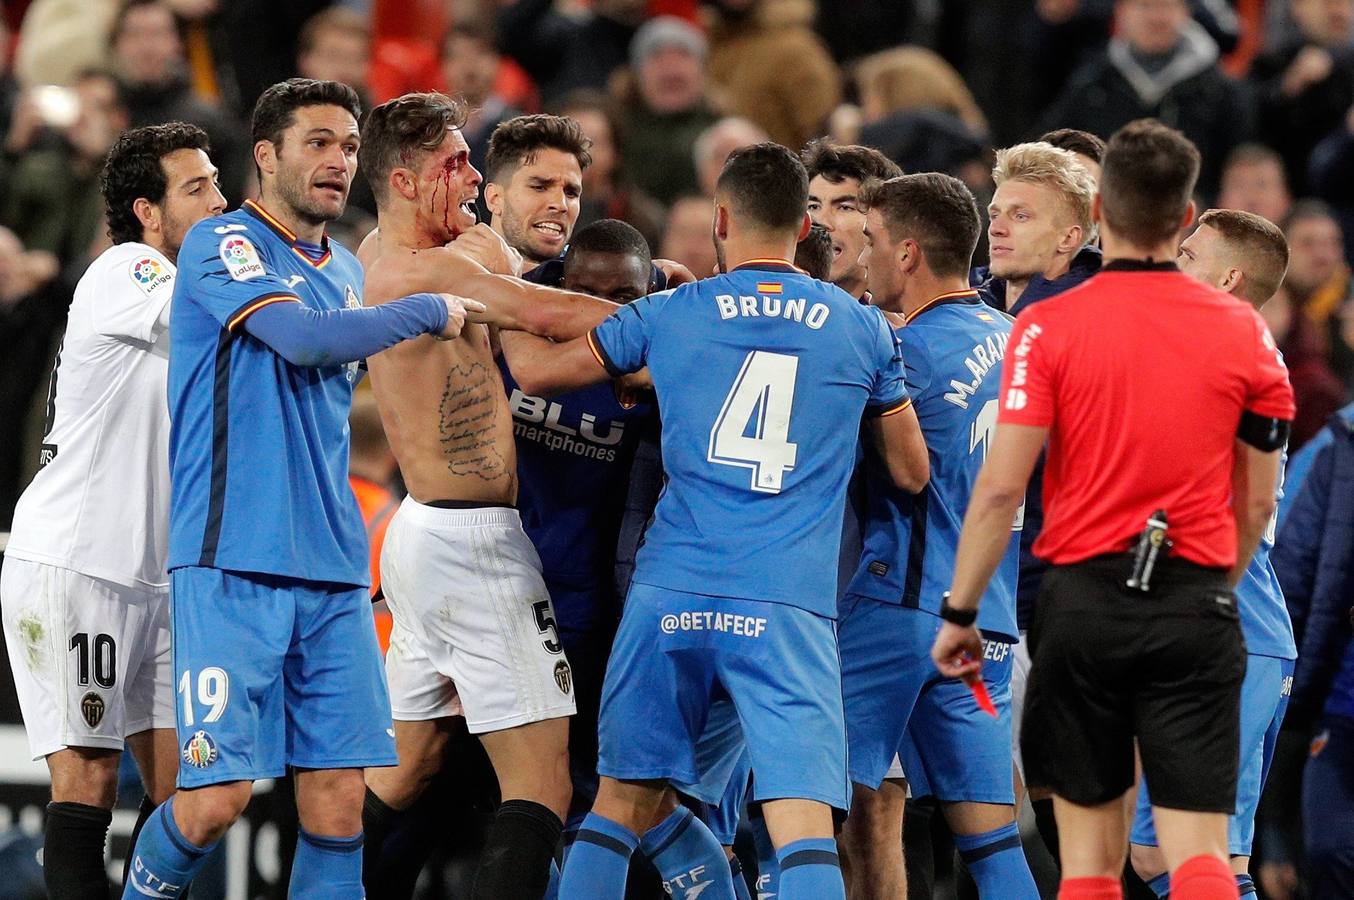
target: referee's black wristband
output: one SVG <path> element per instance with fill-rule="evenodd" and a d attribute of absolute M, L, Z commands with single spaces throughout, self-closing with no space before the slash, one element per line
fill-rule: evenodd
<path fill-rule="evenodd" d="M 950 592 L 946 591 L 942 596 L 942 603 L 939 615 L 944 620 L 961 627 L 967 627 L 973 625 L 977 616 L 977 610 L 962 610 L 953 608 L 949 604 Z"/>

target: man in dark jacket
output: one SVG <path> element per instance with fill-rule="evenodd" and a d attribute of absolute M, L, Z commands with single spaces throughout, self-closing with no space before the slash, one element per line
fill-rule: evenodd
<path fill-rule="evenodd" d="M 502 6 L 496 19 L 502 50 L 519 64 L 539 86 L 546 107 L 553 106 L 571 91 L 582 88 L 603 89 L 612 73 L 627 61 L 631 39 L 645 18 L 645 0 L 597 0 L 589 13 L 581 17 L 569 16 L 555 10 L 553 0 L 518 0 Z"/>
<path fill-rule="evenodd" d="M 1152 116 L 1180 130 L 1198 146 L 1204 159 L 1197 190 L 1209 198 L 1217 194 L 1221 163 L 1232 148 L 1252 133 L 1254 116 L 1247 92 L 1218 68 L 1218 46 L 1201 25 L 1190 17 L 1188 0 L 1118 0 L 1114 9 L 1119 32 L 1102 53 L 1075 74 L 1057 101 L 1044 114 L 1046 128 L 1070 127 L 1086 130 L 1105 137 L 1132 120 Z"/>
<path fill-rule="evenodd" d="M 1354 478 L 1354 420 L 1336 414 L 1326 428 L 1332 440 L 1319 451 L 1283 526 L 1272 557 L 1298 637 L 1299 651 L 1288 715 L 1297 724 L 1317 725 L 1304 778 L 1302 806 L 1311 895 L 1318 897 L 1354 896 L 1354 822 L 1347 813 L 1354 805 L 1354 680 L 1354 631 L 1351 627 L 1351 604 L 1354 600 L 1354 502 L 1347 488 Z"/>

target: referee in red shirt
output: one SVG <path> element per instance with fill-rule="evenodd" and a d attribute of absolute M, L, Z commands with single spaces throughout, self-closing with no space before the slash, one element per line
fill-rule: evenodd
<path fill-rule="evenodd" d="M 1152 119 L 1126 125 L 1109 141 L 1095 205 L 1106 262 L 1101 275 L 1019 314 L 1006 353 L 998 428 L 963 524 L 954 579 L 932 655 L 943 675 L 977 680 L 982 642 L 973 623 L 981 594 L 1010 543 L 1010 526 L 1036 458 L 1046 441 L 1045 524 L 1033 551 L 1050 563 L 1029 634 L 1033 659 L 1021 739 L 1028 785 L 1052 790 L 1061 839 L 1062 899 L 1119 898 L 1135 780 L 1134 739 L 1152 789 L 1153 813 L 1171 877 L 1172 900 L 1239 896 L 1227 860 L 1226 819 L 1234 807 L 1239 753 L 1239 702 L 1246 655 L 1232 588 L 1242 574 L 1273 508 L 1279 458 L 1295 408 L 1287 374 L 1264 322 L 1250 306 L 1180 273 L 1174 265 L 1179 233 L 1191 221 L 1199 152 L 1184 136 Z"/>

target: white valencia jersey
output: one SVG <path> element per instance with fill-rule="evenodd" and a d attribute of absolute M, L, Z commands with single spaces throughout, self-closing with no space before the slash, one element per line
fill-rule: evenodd
<path fill-rule="evenodd" d="M 168 371 L 168 307 L 173 291 L 175 266 L 158 251 L 137 242 L 112 246 L 91 263 L 76 289 L 49 391 L 39 470 L 17 504 L 6 556 L 57 566 L 130 587 L 165 587 L 169 581 L 166 569 L 169 500 L 167 375 Z"/>

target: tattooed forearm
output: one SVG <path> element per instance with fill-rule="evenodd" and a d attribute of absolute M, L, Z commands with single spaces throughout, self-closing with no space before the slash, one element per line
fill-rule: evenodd
<path fill-rule="evenodd" d="M 497 446 L 494 429 L 498 408 L 496 400 L 502 389 L 484 364 L 475 363 L 468 366 L 456 366 L 448 374 L 439 410 L 439 432 L 444 454 L 451 474 L 459 476 L 473 475 L 488 481 L 503 479 L 510 475 L 505 461 Z"/>

